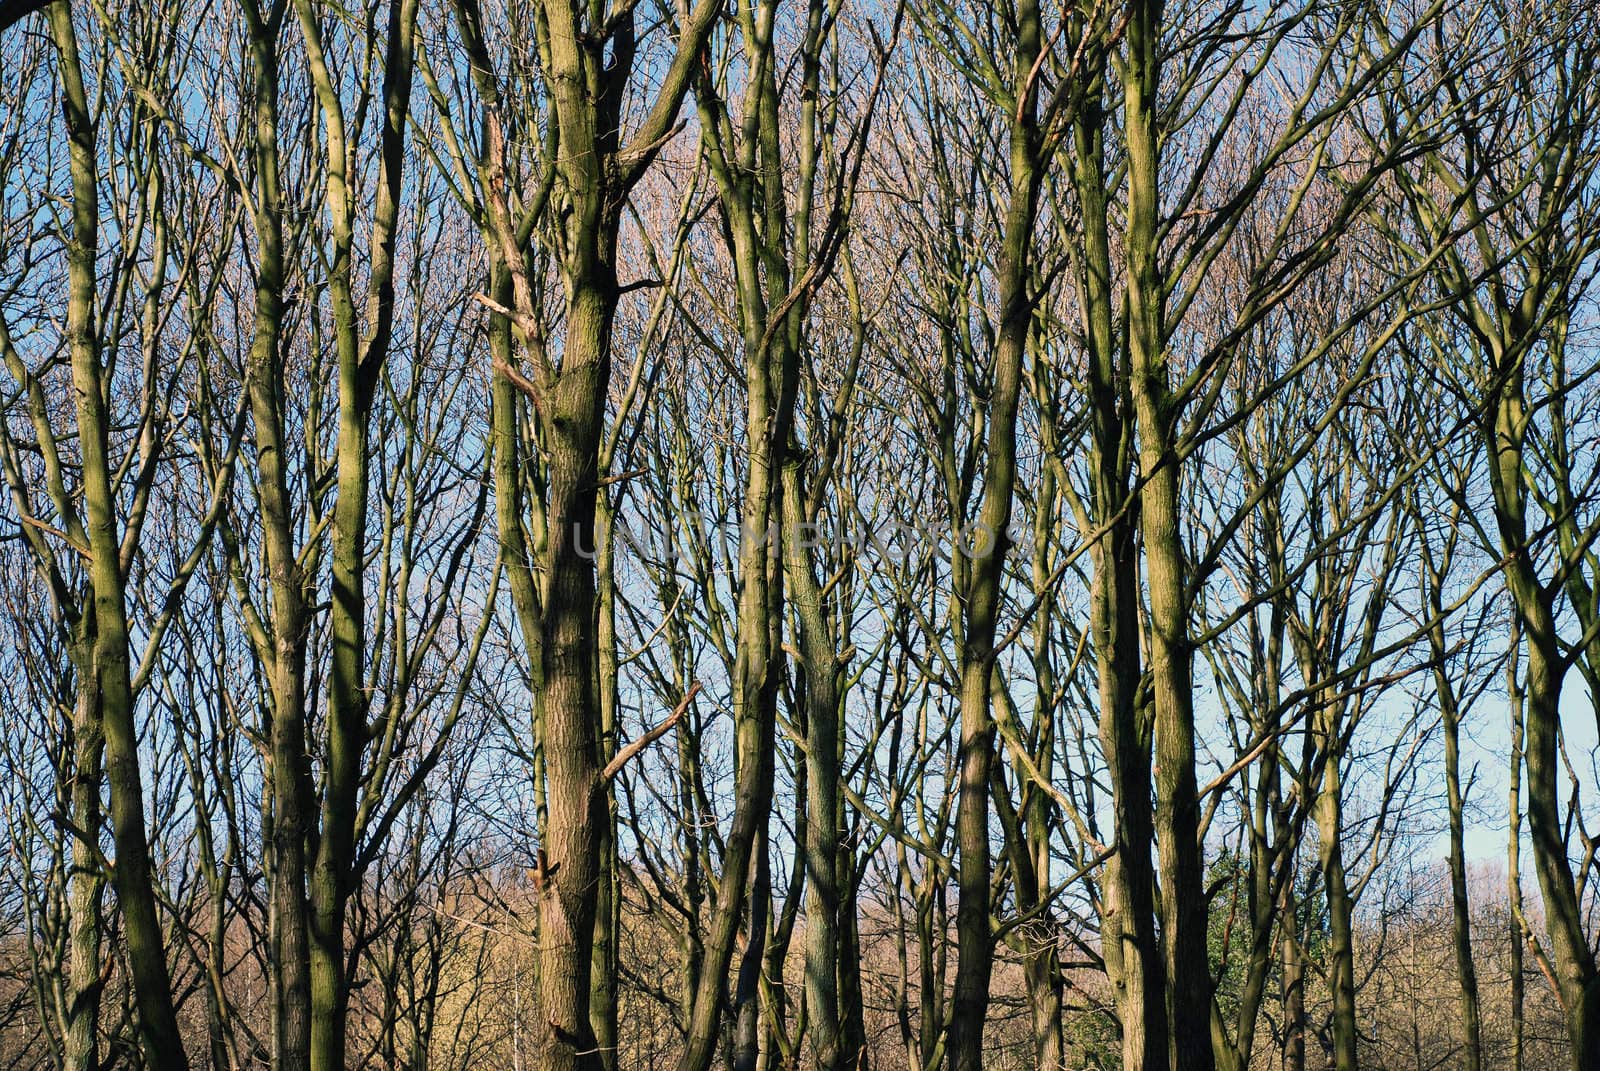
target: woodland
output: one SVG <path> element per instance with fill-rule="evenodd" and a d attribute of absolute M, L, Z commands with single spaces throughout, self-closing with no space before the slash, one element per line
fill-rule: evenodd
<path fill-rule="evenodd" d="M 1600 670 L 1600 6 L 1569 0 L 0 0 L 0 1065 L 27 1071 L 1600 1071 Z"/>

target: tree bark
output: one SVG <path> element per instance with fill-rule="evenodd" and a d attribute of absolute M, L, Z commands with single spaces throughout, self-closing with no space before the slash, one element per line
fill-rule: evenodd
<path fill-rule="evenodd" d="M 1333 1067 L 1340 1071 L 1357 1071 L 1357 1026 L 1355 996 L 1353 908 L 1343 859 L 1342 750 L 1332 738 L 1338 731 L 1331 712 L 1326 709 L 1330 701 L 1325 701 L 1313 715 L 1324 738 L 1325 766 L 1313 810 L 1318 829 L 1319 862 L 1325 889 L 1329 921 L 1329 946 L 1328 985 L 1332 1002 Z"/>
<path fill-rule="evenodd" d="M 1490 453 L 1490 481 L 1495 503 L 1495 518 L 1505 552 L 1503 569 L 1523 640 L 1527 666 L 1523 692 L 1527 813 L 1537 879 L 1542 893 L 1553 968 L 1566 1018 L 1574 1071 L 1600 1066 L 1600 982 L 1583 924 L 1583 916 L 1569 859 L 1560 810 L 1560 696 L 1567 660 L 1560 650 L 1554 607 L 1556 593 L 1538 580 L 1527 536 L 1524 445 L 1527 428 L 1521 367 L 1508 368 L 1484 431 Z M 1513 345 L 1494 365 L 1523 359 L 1521 345 Z"/>
<path fill-rule="evenodd" d="M 1156 827 L 1162 890 L 1162 925 L 1169 1017 L 1168 1064 L 1177 1071 L 1211 1071 L 1214 1065 L 1211 1031 L 1212 984 L 1207 948 L 1207 914 L 1197 798 L 1190 607 L 1179 511 L 1179 460 L 1175 450 L 1177 412 L 1172 401 L 1166 345 L 1165 284 L 1159 258 L 1160 177 L 1156 120 L 1162 7 L 1160 0 L 1133 0 L 1128 10 L 1124 110 L 1129 194 L 1126 237 L 1129 354 L 1133 398 L 1138 424 L 1138 458 L 1142 486 L 1139 502 L 1149 604 L 1149 656 L 1154 712 Z"/>
<path fill-rule="evenodd" d="M 103 787 L 104 734 L 93 656 L 93 612 L 80 617 L 74 651 L 79 683 L 72 723 L 73 747 L 73 776 L 70 797 L 72 819 L 77 832 L 72 839 L 72 870 L 68 892 L 68 917 L 70 921 L 67 1003 L 64 1031 L 65 1065 L 71 1071 L 99 1071 L 99 1023 L 103 989 L 101 935 L 103 927 L 104 878 L 98 851 L 90 839 L 99 837 L 102 829 L 101 794 Z"/>
<path fill-rule="evenodd" d="M 1429 592 L 1433 599 L 1431 608 L 1438 622 L 1429 632 L 1430 649 L 1434 661 L 1436 692 L 1440 705 L 1444 738 L 1445 779 L 1447 794 L 1449 836 L 1448 857 L 1452 903 L 1452 944 L 1456 962 L 1462 1018 L 1461 1024 L 1465 1071 L 1480 1071 L 1482 1064 L 1482 1032 L 1478 983 L 1473 954 L 1464 839 L 1464 803 L 1460 774 L 1460 712 L 1454 687 L 1446 668 L 1442 613 L 1436 581 L 1430 585 Z"/>
<path fill-rule="evenodd" d="M 309 904 L 310 1066 L 318 1071 L 344 1071 L 350 990 L 346 970 L 346 913 L 357 884 L 357 819 L 368 741 L 366 582 L 371 420 L 374 395 L 388 354 L 395 303 L 395 245 L 403 188 L 404 147 L 410 104 L 418 0 L 390 0 L 385 28 L 383 107 L 378 181 L 368 263 L 368 309 L 364 327 L 354 296 L 353 263 L 355 203 L 347 168 L 354 155 L 347 139 L 343 103 L 323 51 L 319 8 L 310 0 L 295 0 L 325 129 L 327 206 L 333 247 L 328 269 L 328 289 L 333 318 L 339 401 L 331 552 L 329 625 L 331 650 L 320 829 L 310 875 Z"/>
<path fill-rule="evenodd" d="M 305 647 L 308 623 L 303 574 L 296 549 L 294 509 L 289 489 L 283 389 L 285 381 L 281 349 L 285 275 L 282 198 L 279 169 L 279 21 L 264 16 L 254 0 L 244 0 L 255 95 L 253 142 L 256 170 L 254 218 L 257 247 L 254 335 L 249 356 L 249 401 L 256 443 L 257 491 L 272 607 L 260 651 L 270 693 L 269 717 L 270 853 L 267 869 L 270 892 L 270 970 L 276 1071 L 309 1071 L 312 1028 L 307 846 L 314 829 L 314 808 L 305 738 Z"/>
<path fill-rule="evenodd" d="M 1091 548 L 1090 628 L 1093 636 L 1100 707 L 1099 734 L 1112 792 L 1113 840 L 1101 884 L 1101 945 L 1120 1020 L 1122 1066 L 1133 1071 L 1163 1071 L 1168 1067 L 1165 971 L 1156 924 L 1155 879 L 1150 847 L 1153 842 L 1150 721 L 1137 696 L 1141 679 L 1139 619 L 1138 499 L 1131 487 L 1133 417 L 1124 374 L 1120 376 L 1105 169 L 1105 58 L 1097 52 L 1086 76 L 1089 85 L 1075 125 L 1075 181 L 1083 223 L 1082 261 L 1079 272 L 1086 326 L 1092 467 L 1089 527 L 1104 530 Z"/>
<path fill-rule="evenodd" d="M 79 667 L 78 686 L 94 693 L 79 702 L 83 734 L 76 744 L 83 783 L 74 787 L 74 812 L 98 810 L 99 775 L 102 755 L 109 792 L 115 854 L 112 877 L 124 923 L 128 965 L 135 996 L 141 1052 L 151 1066 L 183 1071 L 188 1067 L 177 1022 L 144 820 L 144 801 L 130 660 L 130 642 L 116 494 L 109 452 L 111 425 L 96 322 L 99 233 L 98 157 L 95 126 L 81 69 L 71 7 L 63 1 L 48 8 L 50 30 L 57 57 L 70 158 L 72 227 L 65 246 L 69 287 L 66 328 L 81 458 L 90 601 L 84 638 L 90 644 L 89 664 Z M 97 920 L 99 891 L 83 881 L 74 881 L 73 900 L 85 913 L 73 916 L 72 969 L 77 998 L 86 1002 L 74 1010 L 73 1049 L 86 1060 L 93 1055 L 98 984 L 84 975 L 100 958 L 89 935 L 77 927 Z"/>

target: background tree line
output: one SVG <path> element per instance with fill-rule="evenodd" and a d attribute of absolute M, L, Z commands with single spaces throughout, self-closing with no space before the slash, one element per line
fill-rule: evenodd
<path fill-rule="evenodd" d="M 1600 239 L 1600 17 L 1577 0 L 1080 0 L 1052 7 L 1029 0 L 593 0 L 30 0 L 0 4 L 0 716 L 0 1053 L 15 1067 L 758 1069 L 1092 1068 L 1155 1071 L 1600 1067 L 1600 843 L 1586 825 L 1600 778 L 1600 366 L 1592 282 Z"/>

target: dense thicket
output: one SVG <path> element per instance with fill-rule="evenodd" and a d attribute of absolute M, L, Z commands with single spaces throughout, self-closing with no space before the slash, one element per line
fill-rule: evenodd
<path fill-rule="evenodd" d="M 0 1058 L 16 1068 L 547 1069 L 1307 1071 L 1600 1068 L 1600 846 L 1587 823 L 1600 783 L 1600 320 L 1600 13 L 1579 0 L 1070 0 L 590 0 L 22 0 L 0 10 Z"/>

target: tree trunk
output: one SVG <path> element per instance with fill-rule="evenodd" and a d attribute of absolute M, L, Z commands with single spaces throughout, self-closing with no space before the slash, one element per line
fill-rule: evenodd
<path fill-rule="evenodd" d="M 1507 888 L 1509 909 L 1511 1010 L 1510 1071 L 1522 1071 L 1524 1059 L 1525 1007 L 1524 947 L 1525 933 L 1523 917 L 1520 858 L 1522 831 L 1521 781 L 1522 777 L 1524 729 L 1524 700 L 1519 675 L 1520 630 L 1513 619 L 1509 640 L 1510 656 L 1507 661 L 1506 684 L 1511 723 L 1508 800 L 1509 827 L 1507 853 Z"/>
<path fill-rule="evenodd" d="M 1566 1015 L 1573 1069 L 1580 1071 L 1600 1066 L 1600 980 L 1583 925 L 1583 915 L 1568 855 L 1560 808 L 1560 695 L 1567 662 L 1561 652 L 1554 609 L 1556 592 L 1540 584 L 1525 532 L 1524 446 L 1527 427 L 1521 367 L 1513 366 L 1496 399 L 1492 421 L 1484 429 L 1491 460 L 1489 476 L 1495 504 L 1495 517 L 1505 554 L 1503 570 L 1525 648 L 1527 671 L 1522 695 L 1527 781 L 1527 813 L 1537 879 L 1542 893 L 1555 979 Z M 1522 359 L 1519 345 L 1495 353 L 1494 367 Z"/>
<path fill-rule="evenodd" d="M 1170 1066 L 1179 1071 L 1211 1071 L 1214 1065 L 1211 1031 L 1212 985 L 1207 947 L 1208 917 L 1199 831 L 1193 698 L 1193 651 L 1189 631 L 1190 608 L 1179 512 L 1179 461 L 1174 451 L 1176 412 L 1171 400 L 1165 336 L 1165 281 L 1161 273 L 1158 244 L 1160 184 L 1156 114 L 1160 72 L 1158 56 L 1162 7 L 1158 0 L 1132 0 L 1127 27 L 1127 67 L 1124 82 L 1129 200 L 1126 237 L 1129 354 L 1133 397 L 1138 423 L 1141 524 L 1149 599 L 1149 657 L 1154 708 L 1156 827 L 1162 887 L 1162 925 L 1170 1032 L 1168 1048 Z"/>
<path fill-rule="evenodd" d="M 1551 958 L 1565 1011 L 1574 1071 L 1600 1067 L 1600 986 L 1582 923 L 1582 911 L 1568 858 L 1561 819 L 1558 787 L 1562 776 L 1559 754 L 1561 674 L 1556 666 L 1562 661 L 1553 641 L 1555 620 L 1540 601 L 1529 600 L 1534 612 L 1522 620 L 1527 642 L 1527 675 L 1525 716 L 1528 817 L 1536 873 L 1545 904 L 1546 928 L 1550 938 Z"/>
<path fill-rule="evenodd" d="M 950 1071 L 981 1071 L 994 951 L 990 899 L 991 875 L 989 802 L 996 729 L 990 707 L 1004 560 L 1007 552 L 1016 469 L 1016 427 L 1023 365 L 1031 329 L 1034 303 L 1028 289 L 1040 177 L 1037 119 L 1038 92 L 1032 69 L 1043 45 L 1039 8 L 1030 0 L 1018 6 L 1015 84 L 1020 99 L 1010 125 L 1010 187 L 999 268 L 999 318 L 992 369 L 993 385 L 988 404 L 983 491 L 977 518 L 977 545 L 966 548 L 971 556 L 969 582 L 961 594 L 964 607 L 960 653 L 960 738 L 956 838 L 958 850 L 957 963 L 946 1057 Z"/>
<path fill-rule="evenodd" d="M 1299 942 L 1300 934 L 1299 917 L 1292 870 L 1290 880 L 1285 882 L 1282 896 L 1281 925 L 1282 997 L 1284 1028 L 1282 1065 L 1285 1071 L 1305 1071 L 1306 1042 L 1305 965 Z"/>
<path fill-rule="evenodd" d="M 733 1016 L 734 1030 L 731 1065 L 734 1071 L 756 1071 L 760 1057 L 761 981 L 766 941 L 769 931 L 771 904 L 771 880 L 768 836 L 764 824 L 758 832 L 754 846 L 755 860 L 749 898 L 750 910 L 747 943 L 739 964 L 733 997 Z"/>
<path fill-rule="evenodd" d="M 144 805 L 129 649 L 130 642 L 116 497 L 108 441 L 111 430 L 96 322 L 99 207 L 96 133 L 83 78 L 70 5 L 51 4 L 48 14 L 61 82 L 61 100 L 70 152 L 72 230 L 66 242 L 68 289 L 66 328 L 81 458 L 91 606 L 85 609 L 91 665 L 79 668 L 78 687 L 97 692 L 79 705 L 85 717 L 84 738 L 75 742 L 86 765 L 78 771 L 87 781 L 75 788 L 73 807 L 97 811 L 99 805 L 78 794 L 99 791 L 102 754 L 109 793 L 115 858 L 112 876 L 124 925 L 128 964 L 138 1015 L 137 1029 L 143 1056 L 150 1066 L 185 1071 L 187 1062 L 178 1028 L 144 821 Z M 89 936 L 76 927 L 95 921 L 99 890 L 74 880 L 73 899 L 87 913 L 74 915 L 71 956 L 76 997 L 98 1003 L 98 983 L 83 975 L 100 957 Z M 74 1048 L 87 1059 L 95 1047 L 91 1035 L 98 1027 L 94 1007 L 74 1008 Z"/>
<path fill-rule="evenodd" d="M 579 236 L 604 250 L 601 256 L 574 254 L 580 263 L 568 269 L 569 302 L 563 365 L 553 396 L 545 399 L 548 465 L 547 531 L 548 589 L 541 626 L 544 663 L 543 733 L 548 813 L 540 862 L 541 1011 L 546 1020 L 544 1066 L 552 1070 L 600 1068 L 589 1005 L 596 910 L 595 887 L 600 875 L 598 827 L 606 820 L 605 795 L 598 764 L 600 715 L 593 659 L 596 647 L 594 562 L 596 466 L 601 439 L 616 291 L 610 259 L 616 231 L 611 227 Z"/>
<path fill-rule="evenodd" d="M 73 824 L 78 832 L 72 838 L 72 871 L 68 888 L 69 952 L 66 1021 L 63 1025 L 66 1068 L 70 1071 L 100 1071 L 98 1036 L 103 981 L 101 975 L 104 876 L 95 842 L 102 829 L 101 802 L 104 738 L 92 649 L 93 613 L 81 617 L 78 630 L 84 636 L 73 644 L 79 683 L 72 725 L 73 747 L 73 775 L 70 803 Z"/>
<path fill-rule="evenodd" d="M 278 43 L 275 24 L 269 25 L 253 0 L 245 0 L 255 88 L 254 145 L 256 168 L 255 225 L 257 244 L 254 333 L 249 359 L 249 401 L 255 434 L 262 533 L 272 606 L 261 656 L 270 686 L 268 779 L 271 806 L 270 857 L 268 872 L 275 1071 L 309 1071 L 311 1032 L 310 932 L 307 897 L 307 841 L 313 830 L 313 807 L 305 740 L 305 646 L 307 622 L 302 572 L 296 551 L 293 506 L 288 486 L 281 344 L 285 274 L 278 148 Z"/>
<path fill-rule="evenodd" d="M 838 872 L 847 877 L 843 882 L 845 896 L 841 909 L 839 969 L 841 998 L 841 1067 L 847 1071 L 869 1071 L 869 1040 L 866 1032 L 859 921 L 858 893 L 860 881 L 849 845 L 840 844 Z"/>
<path fill-rule="evenodd" d="M 369 261 L 367 329 L 364 334 L 354 297 L 352 254 L 356 208 L 346 170 L 351 159 L 340 95 L 324 56 L 318 10 L 311 0 L 295 3 L 308 49 L 310 67 L 326 130 L 326 194 L 333 248 L 328 274 L 328 289 L 333 315 L 339 401 L 336 449 L 336 492 L 331 541 L 329 626 L 331 650 L 320 834 L 310 880 L 310 1064 L 317 1071 L 344 1071 L 349 1000 L 345 942 L 347 904 L 361 876 L 356 872 L 357 818 L 369 738 L 366 682 L 367 646 L 365 573 L 370 471 L 370 430 L 374 395 L 388 354 L 394 309 L 395 237 L 403 192 L 404 147 L 411 92 L 417 0 L 390 0 L 385 30 L 381 172 L 377 186 Z"/>
<path fill-rule="evenodd" d="M 806 751 L 806 915 L 805 990 L 811 1066 L 820 1071 L 838 1071 L 842 1066 L 839 964 L 841 902 L 838 865 L 840 845 L 840 729 L 835 647 L 824 614 L 821 589 L 812 570 L 808 541 L 793 534 L 784 543 L 788 600 L 796 619 L 804 679 Z M 792 451 L 783 471 L 783 516 L 798 521 L 805 516 L 800 456 Z"/>
<path fill-rule="evenodd" d="M 616 835 L 618 811 L 610 783 L 605 792 L 606 819 L 599 829 L 600 880 L 597 886 L 593 960 L 590 973 L 590 1016 L 603 1071 L 617 1071 L 618 1013 L 617 985 L 621 902 L 621 868 Z M 617 749 L 618 673 L 615 622 L 616 582 L 614 568 L 615 515 L 608 497 L 603 491 L 597 495 L 596 540 L 597 610 L 596 687 L 600 702 L 601 722 L 600 747 L 596 760 L 604 768 Z"/>
<path fill-rule="evenodd" d="M 1314 805 L 1319 841 L 1319 862 L 1324 882 L 1329 920 L 1329 950 L 1328 985 L 1332 999 L 1333 1067 L 1340 1071 L 1357 1071 L 1357 1029 L 1355 997 L 1352 901 L 1349 893 L 1342 852 L 1342 780 L 1340 768 L 1341 751 L 1329 739 L 1333 734 L 1325 724 L 1333 718 L 1323 710 L 1313 716 L 1324 723 L 1326 762 L 1322 783 Z"/>
<path fill-rule="evenodd" d="M 1480 1071 L 1482 1062 L 1481 1021 L 1478 985 L 1473 955 L 1464 842 L 1463 798 L 1460 775 L 1459 711 L 1453 686 L 1444 667 L 1443 622 L 1429 633 L 1435 663 L 1436 690 L 1440 701 L 1444 733 L 1445 776 L 1449 814 L 1449 864 L 1452 901 L 1452 937 L 1458 975 L 1465 1071 Z M 1433 612 L 1439 613 L 1441 608 L 1436 605 Z"/>
<path fill-rule="evenodd" d="M 1132 416 L 1119 368 L 1104 153 L 1105 59 L 1098 54 L 1075 126 L 1075 177 L 1084 232 L 1080 286 L 1084 295 L 1091 409 L 1092 491 L 1087 526 L 1105 529 L 1091 548 L 1090 628 L 1093 636 L 1100 706 L 1099 734 L 1112 792 L 1113 840 L 1101 884 L 1102 951 L 1122 1027 L 1121 1066 L 1132 1071 L 1163 1071 L 1168 1066 L 1164 968 L 1156 925 L 1155 886 L 1150 847 L 1153 842 L 1150 726 L 1136 698 L 1141 677 L 1139 619 L 1137 499 L 1130 488 Z"/>

